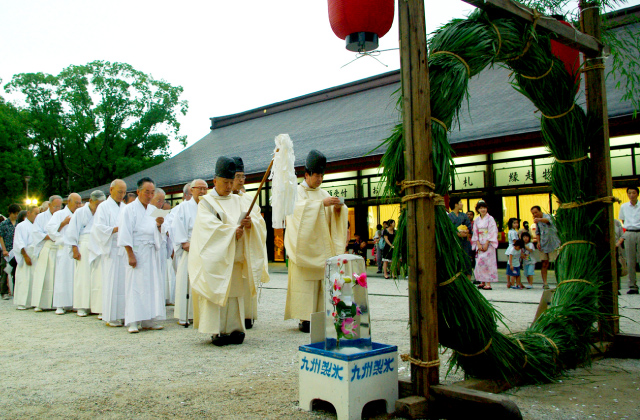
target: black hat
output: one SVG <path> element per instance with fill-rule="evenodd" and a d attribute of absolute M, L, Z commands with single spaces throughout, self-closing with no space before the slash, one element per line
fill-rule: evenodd
<path fill-rule="evenodd" d="M 314 149 L 310 151 L 306 159 L 305 168 L 308 172 L 313 173 L 317 173 L 324 174 L 326 166 L 326 158 L 324 154 L 319 151 Z"/>
<path fill-rule="evenodd" d="M 231 158 L 234 160 L 236 167 L 236 172 L 243 172 L 244 174 L 244 166 L 243 161 L 241 157 L 240 157 L 235 156 Z"/>
<path fill-rule="evenodd" d="M 215 176 L 228 179 L 234 179 L 236 171 L 236 165 L 233 159 L 225 156 L 220 156 L 217 161 L 215 169 Z"/>

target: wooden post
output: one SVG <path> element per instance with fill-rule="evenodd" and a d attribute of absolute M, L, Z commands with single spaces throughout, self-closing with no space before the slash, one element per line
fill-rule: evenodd
<path fill-rule="evenodd" d="M 405 148 L 406 180 L 424 180 L 433 181 L 433 166 L 430 109 L 430 96 L 426 34 L 424 0 L 398 0 L 403 106 L 403 121 Z M 433 198 L 424 198 L 407 201 L 407 231 L 409 278 L 409 300 L 411 343 L 411 357 L 425 362 L 438 359 L 438 328 L 435 238 L 435 215 Z M 414 395 L 428 397 L 430 385 L 439 384 L 439 367 L 422 368 L 411 365 L 411 374 Z M 406 195 L 429 191 L 425 185 L 406 189 Z"/>
<path fill-rule="evenodd" d="M 612 196 L 612 183 L 609 135 L 608 114 L 605 83 L 604 64 L 602 53 L 586 52 L 585 56 L 587 113 L 594 123 L 602 129 L 591 136 L 590 150 L 591 154 L 592 172 L 598 175 L 594 176 L 595 193 L 597 197 Z M 614 223 L 613 204 L 604 204 L 602 219 L 603 234 L 598 242 L 597 250 L 598 260 L 607 258 L 603 265 L 601 273 L 604 284 L 603 292 L 600 303 L 603 312 L 611 314 L 611 318 L 600 323 L 600 333 L 611 337 L 619 332 L 618 309 L 618 287 Z M 598 3 L 580 0 L 582 33 L 593 36 L 596 40 L 601 41 L 601 17 Z"/>

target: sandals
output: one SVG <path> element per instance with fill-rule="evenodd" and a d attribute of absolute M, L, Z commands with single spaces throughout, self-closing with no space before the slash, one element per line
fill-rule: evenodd
<path fill-rule="evenodd" d="M 483 287 L 480 289 L 485 290 L 492 290 L 492 287 Z"/>

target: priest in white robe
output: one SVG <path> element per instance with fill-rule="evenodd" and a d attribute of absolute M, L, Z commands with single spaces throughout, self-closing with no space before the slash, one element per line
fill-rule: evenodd
<path fill-rule="evenodd" d="M 170 223 L 166 218 L 171 215 L 169 214 L 163 218 L 165 219 L 161 226 L 160 235 L 161 243 L 158 251 L 159 257 L 159 272 L 162 277 L 162 283 L 164 288 L 165 304 L 166 305 L 167 295 L 170 291 L 168 285 L 172 280 L 175 284 L 175 273 L 170 272 L 169 268 L 170 264 L 173 271 L 172 263 L 168 263 L 173 252 L 173 247 L 169 237 L 170 233 Z M 165 200 L 166 195 L 165 191 L 160 188 L 156 188 L 154 196 L 150 204 L 159 209 L 166 210 L 167 203 Z"/>
<path fill-rule="evenodd" d="M 171 229 L 174 213 L 172 214 L 171 204 L 165 200 L 163 210 L 169 210 L 170 212 L 165 218 L 163 226 L 166 231 L 166 247 L 167 251 L 166 266 L 165 297 L 166 303 L 168 305 L 173 305 L 175 301 L 175 290 L 176 276 L 174 260 L 174 246 L 172 228 Z"/>
<path fill-rule="evenodd" d="M 14 302 L 18 310 L 24 310 L 31 307 L 31 299 L 33 276 L 36 259 L 35 251 L 32 234 L 33 227 L 33 223 L 39 212 L 39 207 L 35 206 L 30 206 L 27 211 L 21 211 L 17 217 L 13 244 L 13 248 L 17 264 L 16 275 L 16 280 L 14 290 Z"/>
<path fill-rule="evenodd" d="M 261 271 L 261 255 L 263 246 L 258 235 L 253 234 L 251 218 L 247 216 L 242 219 L 243 203 L 239 196 L 232 194 L 232 190 L 235 173 L 235 162 L 231 159 L 222 155 L 217 161 L 215 170 L 214 189 L 201 198 L 192 232 L 188 262 L 188 273 L 191 283 L 194 302 L 194 326 L 201 333 L 212 335 L 213 345 L 241 344 L 245 338 L 244 315 L 244 302 L 245 288 L 250 288 L 252 297 L 256 293 L 254 279 L 255 273 Z"/>
<path fill-rule="evenodd" d="M 125 275 L 128 262 L 124 248 L 118 246 L 118 229 L 117 224 L 121 213 L 125 206 L 123 200 L 126 194 L 127 185 L 123 180 L 117 179 L 110 184 L 109 197 L 96 210 L 91 231 L 91 254 L 96 256 L 97 266 L 101 275 L 101 290 L 99 294 L 92 293 L 92 311 L 94 311 L 95 299 L 101 299 L 100 308 L 102 319 L 109 327 L 120 327 L 124 326 L 125 310 Z"/>
<path fill-rule="evenodd" d="M 53 215 L 51 219 L 47 224 L 46 229 L 49 236 L 55 243 L 57 248 L 53 300 L 53 306 L 56 307 L 56 314 L 61 315 L 65 314 L 66 310 L 72 308 L 73 304 L 73 295 L 75 264 L 75 260 L 72 258 L 71 247 L 65 243 L 65 234 L 74 212 L 83 205 L 80 195 L 76 193 L 71 193 L 68 198 L 67 205 L 64 209 Z"/>
<path fill-rule="evenodd" d="M 267 232 L 266 227 L 266 223 L 261 213 L 261 210 L 257 202 L 252 209 L 250 216 L 252 220 L 253 230 L 253 234 L 262 236 L 260 241 L 264 243 L 262 258 L 261 271 L 254 276 L 255 286 L 258 291 L 261 283 L 266 283 L 270 280 L 268 270 L 268 257 L 266 245 L 266 238 Z M 243 161 L 241 157 L 234 156 L 233 159 L 236 165 L 236 171 L 233 188 L 233 194 L 239 195 L 242 199 L 245 206 L 243 210 L 247 211 L 253 201 L 254 197 L 246 193 L 244 186 L 246 178 L 245 174 Z M 245 321 L 245 329 L 251 329 L 255 321 L 258 317 L 258 295 L 250 296 L 250 288 L 246 288 L 244 297 Z"/>
<path fill-rule="evenodd" d="M 326 260 L 331 257 L 343 253 L 347 242 L 348 208 L 336 197 L 332 197 L 320 187 L 322 183 L 326 165 L 326 158 L 320 151 L 312 150 L 307 157 L 305 167 L 305 179 L 298 187 L 294 214 L 286 217 L 285 247 L 289 258 L 288 269 L 288 284 L 285 311 L 285 319 L 300 319 L 299 328 L 302 332 L 310 332 L 310 314 L 325 310 L 323 282 Z"/>
<path fill-rule="evenodd" d="M 201 179 L 195 179 L 191 184 L 192 199 L 188 201 L 184 201 L 178 206 L 170 228 L 173 236 L 175 258 L 178 262 L 176 274 L 175 293 L 175 300 L 174 317 L 178 318 L 178 324 L 183 325 L 187 325 L 189 319 L 193 319 L 193 300 L 190 286 L 188 278 L 188 259 L 192 232 L 198 209 L 198 205 L 201 197 L 207 194 L 208 188 L 207 182 Z"/>
<path fill-rule="evenodd" d="M 166 319 L 165 297 L 164 292 L 165 285 L 164 278 L 160 272 L 159 251 L 162 243 L 160 229 L 164 221 L 162 217 L 156 218 L 151 216 L 157 208 L 150 203 L 155 194 L 155 184 L 150 178 L 146 177 L 137 182 L 137 199 L 125 207 L 118 223 L 118 245 L 126 249 L 128 265 L 126 269 L 125 286 L 125 322 L 130 333 L 137 333 L 141 329 L 159 330 L 164 327 L 155 321 Z"/>
<path fill-rule="evenodd" d="M 89 247 L 91 235 L 90 233 L 93 226 L 94 215 L 98 207 L 106 198 L 105 194 L 99 190 L 95 190 L 90 195 L 90 200 L 88 204 L 76 210 L 71 218 L 65 234 L 65 244 L 71 248 L 71 257 L 75 260 L 74 277 L 73 306 L 77 311 L 77 316 L 84 317 L 90 313 L 92 288 L 91 289 L 93 269 L 92 264 L 96 260 L 91 258 Z"/>
<path fill-rule="evenodd" d="M 34 312 L 41 312 L 45 309 L 51 309 L 53 300 L 56 260 L 58 247 L 48 234 L 46 228 L 47 225 L 55 213 L 60 211 L 62 207 L 62 197 L 58 195 L 54 195 L 49 198 L 48 209 L 37 216 L 34 222 L 32 233 L 34 252 L 38 259 L 34 271 L 31 306 L 35 307 Z"/>

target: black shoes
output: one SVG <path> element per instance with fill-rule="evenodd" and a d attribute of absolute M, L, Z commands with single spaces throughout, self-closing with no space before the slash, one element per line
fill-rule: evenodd
<path fill-rule="evenodd" d="M 304 333 L 309 333 L 310 331 L 310 321 L 300 321 L 299 326 L 299 330 Z"/>
<path fill-rule="evenodd" d="M 251 329 L 253 326 L 253 320 L 251 319 L 245 319 L 244 324 L 245 322 L 245 329 Z"/>
<path fill-rule="evenodd" d="M 219 347 L 224 346 L 230 344 L 234 345 L 238 345 L 243 343 L 245 337 L 245 333 L 239 331 L 235 331 L 230 334 L 219 334 L 212 337 L 212 344 Z"/>
<path fill-rule="evenodd" d="M 635 295 L 639 294 L 639 293 L 638 289 L 629 289 L 627 293 L 627 294 L 631 295 L 633 294 L 637 294 Z"/>

